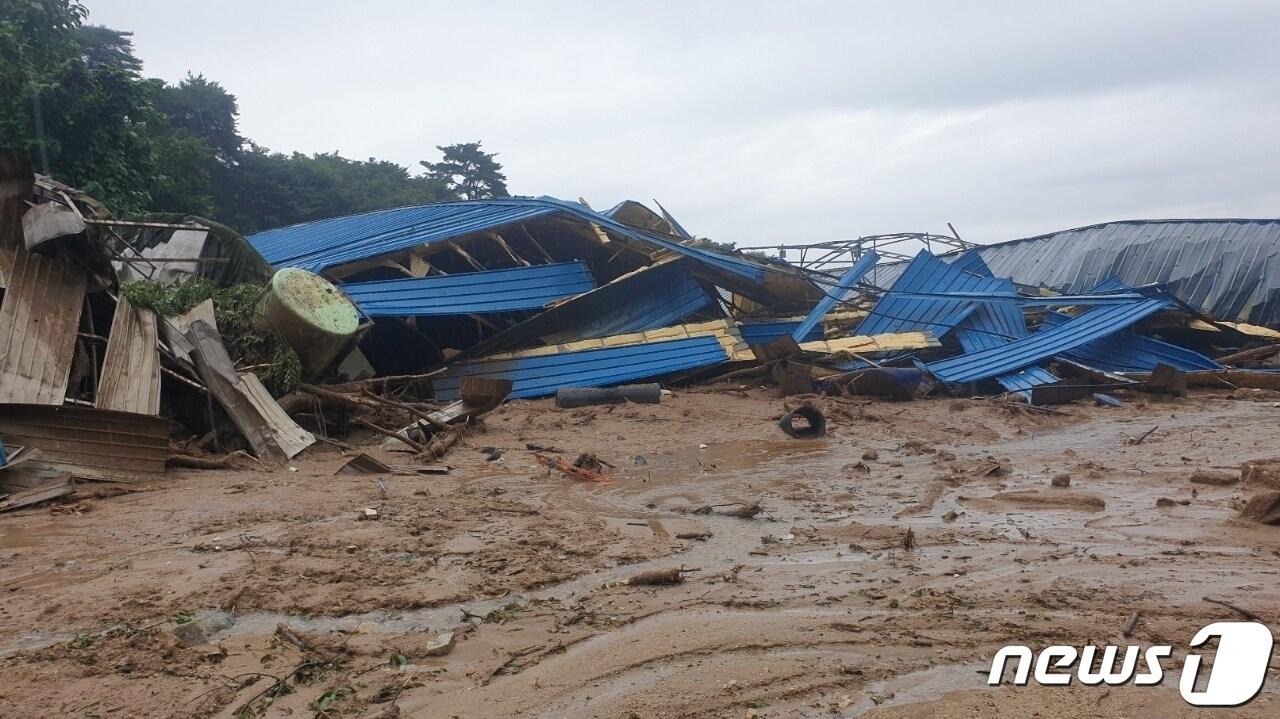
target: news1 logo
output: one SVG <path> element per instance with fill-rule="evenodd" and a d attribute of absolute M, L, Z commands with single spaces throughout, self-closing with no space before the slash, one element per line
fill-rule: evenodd
<path fill-rule="evenodd" d="M 1010 660 L 1016 660 L 1013 682 L 1015 686 L 1025 686 L 1032 679 L 1040 685 L 1069 685 L 1075 678 L 1083 685 L 1122 685 L 1132 681 L 1135 686 L 1159 685 L 1165 677 L 1162 661 L 1172 656 L 1173 648 L 1167 645 L 1154 645 L 1143 650 L 1138 646 L 1086 646 L 1080 649 L 1067 645 L 1049 646 L 1037 654 L 1026 646 L 1010 645 L 1001 649 L 993 658 L 987 685 L 995 686 L 1002 683 L 1006 667 Z M 1204 627 L 1196 633 L 1189 645 L 1193 649 L 1205 646 L 1211 639 L 1218 638 L 1218 644 L 1207 679 L 1201 684 L 1202 655 L 1189 653 L 1181 669 L 1179 688 L 1182 698 L 1191 705 L 1205 707 L 1228 707 L 1241 706 L 1256 697 L 1265 682 L 1274 642 L 1271 632 L 1265 625 L 1255 622 L 1217 622 Z M 1139 656 L 1144 666 L 1138 670 Z"/>

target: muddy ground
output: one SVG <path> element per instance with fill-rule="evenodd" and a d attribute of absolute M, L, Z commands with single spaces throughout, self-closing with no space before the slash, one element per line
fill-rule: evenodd
<path fill-rule="evenodd" d="M 345 457 L 333 448 L 315 447 L 284 470 L 178 471 L 126 494 L 87 501 L 78 513 L 39 508 L 0 517 L 0 716 L 9 717 L 560 717 L 1280 717 L 1280 677 L 1275 660 L 1260 698 L 1235 710 L 1195 710 L 1179 698 L 1176 671 L 1188 641 L 1202 625 L 1239 616 L 1206 596 L 1246 608 L 1280 628 L 1280 527 L 1251 524 L 1236 516 L 1252 487 L 1191 483 L 1194 470 L 1236 472 L 1243 461 L 1280 455 L 1280 410 L 1274 401 L 1201 394 L 1182 400 L 1131 397 L 1120 409 L 1068 404 L 1057 414 L 1030 414 L 982 400 L 930 400 L 907 403 L 828 401 L 831 435 L 819 440 L 790 440 L 775 426 L 784 401 L 770 390 L 739 393 L 688 390 L 655 405 L 557 411 L 549 401 L 509 403 L 445 458 L 453 471 L 439 476 L 332 476 Z M 1132 644 L 1173 644 L 1172 676 L 1159 687 L 988 688 L 986 668 L 1004 644 L 1127 643 L 1120 630 L 1136 612 Z M 526 442 L 562 449 L 567 460 L 586 450 L 614 465 L 609 483 L 583 482 L 538 467 Z M 633 587 L 622 581 L 642 571 L 683 568 L 683 584 Z M 366 450 L 391 464 L 409 463 L 368 436 Z M 733 515 L 758 502 L 762 511 L 751 519 Z M 496 462 L 479 450 L 502 450 Z"/>

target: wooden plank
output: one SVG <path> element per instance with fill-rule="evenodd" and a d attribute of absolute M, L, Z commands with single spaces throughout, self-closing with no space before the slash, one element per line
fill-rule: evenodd
<path fill-rule="evenodd" d="M 203 319 L 196 319 L 191 324 L 185 335 L 193 347 L 192 355 L 198 373 L 210 393 L 221 405 L 237 429 L 249 444 L 254 456 L 265 459 L 275 458 L 280 452 L 269 431 L 269 422 L 262 414 L 257 405 L 249 398 L 218 333 L 215 326 Z"/>
<path fill-rule="evenodd" d="M 892 333 L 867 336 L 857 336 L 800 343 L 799 348 L 805 351 L 829 354 L 844 351 L 864 353 L 870 352 L 932 348 L 942 346 L 932 333 L 924 330 L 914 332 Z"/>
<path fill-rule="evenodd" d="M 160 408 L 160 360 L 157 348 L 157 320 L 153 311 L 132 307 L 122 294 L 117 304 L 105 356 L 96 401 L 96 407 L 157 416 Z"/>
<path fill-rule="evenodd" d="M 13 247 L 13 265 L 0 313 L 0 402 L 61 405 L 65 397 L 86 285 L 85 273 L 61 257 L 31 254 L 21 245 Z"/>
<path fill-rule="evenodd" d="M 13 494 L 3 501 L 0 501 L 0 512 L 6 512 L 16 510 L 75 493 L 75 486 L 69 482 L 46 487 L 41 487 Z"/>
<path fill-rule="evenodd" d="M 267 429 L 276 445 L 284 454 L 286 458 L 292 458 L 315 442 L 315 437 L 297 424 L 278 404 L 255 374 L 246 372 L 239 375 L 245 395 L 256 408 L 258 412 L 267 422 Z"/>

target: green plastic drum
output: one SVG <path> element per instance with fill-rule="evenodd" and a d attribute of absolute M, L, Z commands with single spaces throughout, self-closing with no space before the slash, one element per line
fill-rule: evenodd
<path fill-rule="evenodd" d="M 273 330 L 294 349 L 301 359 L 304 379 L 313 379 L 322 375 L 337 358 L 352 346 L 359 324 L 359 317 L 356 307 L 340 290 L 325 278 L 302 269 L 288 268 L 276 272 L 257 307 L 256 326 L 261 330 Z"/>

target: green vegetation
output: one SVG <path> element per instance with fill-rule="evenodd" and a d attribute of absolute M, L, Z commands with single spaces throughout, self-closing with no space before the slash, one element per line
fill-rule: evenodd
<path fill-rule="evenodd" d="M 440 147 L 441 162 L 422 162 L 422 175 L 383 159 L 354 160 L 336 153 L 275 153 L 238 134 L 238 100 L 219 83 L 196 73 L 175 84 L 144 77 L 128 31 L 84 24 L 88 10 L 77 0 L 0 0 L 0 146 L 28 153 L 36 169 L 79 188 L 105 203 L 119 217 L 151 212 L 190 214 L 213 218 L 242 234 L 293 223 L 402 205 L 451 200 L 508 196 L 500 164 L 476 142 Z"/>
<path fill-rule="evenodd" d="M 221 287 L 211 281 L 197 278 L 169 286 L 149 280 L 141 280 L 122 284 L 119 291 L 133 306 L 154 311 L 161 316 L 170 317 L 184 313 L 206 300 L 212 299 L 217 328 L 232 359 L 241 367 L 252 367 L 267 388 L 277 396 L 293 391 L 301 381 L 302 364 L 296 352 L 274 333 L 259 332 L 253 324 L 256 307 L 265 290 L 263 286 L 247 283 Z"/>

